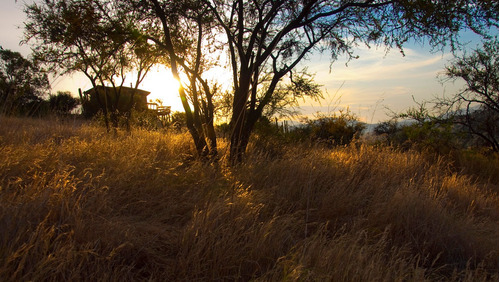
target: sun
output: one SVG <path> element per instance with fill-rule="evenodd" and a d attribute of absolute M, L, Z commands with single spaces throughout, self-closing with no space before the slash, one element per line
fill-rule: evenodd
<path fill-rule="evenodd" d="M 163 66 L 159 66 L 149 71 L 140 86 L 141 89 L 152 92 L 148 97 L 148 102 L 153 101 L 160 100 L 163 106 L 170 106 L 172 111 L 184 111 L 178 91 L 179 89 L 179 82 L 173 78 L 171 71 L 167 67 Z"/>
<path fill-rule="evenodd" d="M 174 79 L 170 69 L 167 66 L 159 65 L 150 70 L 138 88 L 151 92 L 148 96 L 148 102 L 156 102 L 157 98 L 163 106 L 170 106 L 172 112 L 178 111 L 183 113 L 184 111 L 179 93 L 180 82 Z M 231 86 L 232 78 L 231 73 L 222 67 L 214 67 L 203 74 L 203 77 L 209 84 L 214 83 L 218 83 L 220 92 L 227 91 Z M 181 79 L 185 86 L 187 80 L 185 76 L 181 74 Z"/>

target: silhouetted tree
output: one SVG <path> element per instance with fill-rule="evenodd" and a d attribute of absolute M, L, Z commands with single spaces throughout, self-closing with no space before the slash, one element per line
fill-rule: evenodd
<path fill-rule="evenodd" d="M 498 3 L 489 1 L 432 1 L 428 0 L 406 1 L 328 1 L 245 1 L 241 0 L 225 1 L 205 1 L 226 36 L 226 42 L 233 74 L 233 86 L 234 92 L 232 104 L 230 158 L 233 164 L 241 161 L 254 125 L 263 113 L 265 108 L 273 99 L 278 85 L 284 76 L 288 74 L 293 78 L 295 67 L 313 51 L 329 50 L 333 61 L 341 54 L 347 54 L 349 58 L 354 58 L 353 49 L 359 43 L 384 45 L 388 48 L 395 47 L 402 49 L 403 43 L 411 39 L 420 40 L 428 39 L 431 45 L 437 47 L 448 43 L 455 49 L 459 30 L 470 28 L 479 33 L 484 33 L 489 26 L 498 26 Z M 260 83 L 264 74 L 269 82 L 266 86 Z"/>
<path fill-rule="evenodd" d="M 217 146 L 214 125 L 215 104 L 214 99 L 220 90 L 219 85 L 204 78 L 204 73 L 218 63 L 216 58 L 211 58 L 208 54 L 213 52 L 216 41 L 213 20 L 207 6 L 201 1 L 158 1 L 154 0 L 144 1 L 135 1 L 121 0 L 121 6 L 133 12 L 137 22 L 143 23 L 143 27 L 138 31 L 167 53 L 164 62 L 171 67 L 173 77 L 180 82 L 182 77 L 187 77 L 179 89 L 179 93 L 186 117 L 186 126 L 193 139 L 199 156 L 217 155 Z"/>
<path fill-rule="evenodd" d="M 111 122 L 114 127 L 118 127 L 118 106 L 125 77 L 135 70 L 137 76 L 134 87 L 136 90 L 151 67 L 156 63 L 156 59 L 161 57 L 161 53 L 152 46 L 146 43 L 146 39 L 134 33 L 134 19 L 122 11 L 114 1 L 98 0 L 51 0 L 40 3 L 31 3 L 24 8 L 28 18 L 25 24 L 25 42 L 30 41 L 34 47 L 34 56 L 41 62 L 48 66 L 50 70 L 61 75 L 76 72 L 82 72 L 90 81 L 95 89 L 98 85 L 111 86 L 113 93 L 107 93 L 107 87 L 101 102 L 107 128 L 109 129 L 108 115 L 111 117 Z M 128 115 L 132 106 L 130 104 Z"/>
<path fill-rule="evenodd" d="M 472 134 L 476 135 L 488 144 L 494 150 L 498 151 L 499 147 L 498 139 L 499 109 L 499 83 L 498 74 L 499 68 L 498 37 L 484 42 L 482 48 L 477 48 L 468 53 L 455 57 L 454 61 L 445 70 L 445 74 L 448 79 L 454 80 L 459 79 L 463 80 L 466 84 L 465 88 L 455 95 L 449 98 L 441 98 L 436 101 L 438 108 L 446 108 L 446 114 L 454 116 L 454 122 L 462 125 Z"/>
<path fill-rule="evenodd" d="M 445 80 L 455 80 L 460 79 L 465 82 L 465 87 L 459 92 L 451 96 L 437 97 L 432 101 L 415 102 L 417 106 L 409 108 L 403 113 L 395 114 L 395 118 L 401 118 L 415 121 L 419 127 L 430 129 L 426 131 L 429 138 L 426 142 L 437 143 L 437 137 L 441 136 L 441 139 L 451 139 L 454 134 L 455 139 L 461 139 L 462 146 L 470 145 L 469 143 L 479 143 L 473 141 L 482 140 L 482 146 L 486 144 L 493 150 L 498 151 L 499 109 L 499 90 L 498 70 L 499 66 L 498 47 L 498 41 L 496 37 L 483 43 L 483 47 L 474 49 L 470 53 L 466 52 L 460 56 L 456 55 L 451 64 L 445 68 Z M 433 134 L 432 130 L 437 130 L 447 134 L 440 134 L 436 131 Z M 420 134 L 421 141 L 424 135 Z M 470 138 L 471 134 L 476 138 Z"/>
<path fill-rule="evenodd" d="M 280 93 L 280 86 L 288 75 L 292 84 L 302 73 L 295 68 L 314 51 L 330 51 L 332 61 L 345 53 L 349 59 L 355 58 L 354 49 L 358 44 L 383 45 L 387 48 L 397 47 L 402 51 L 404 43 L 412 39 L 419 41 L 427 40 L 434 48 L 449 45 L 456 50 L 459 31 L 468 28 L 484 36 L 490 26 L 498 26 L 498 2 L 486 0 L 477 1 L 419 0 L 372 0 L 342 1 L 328 0 L 294 1 L 192 0 L 169 1 L 155 0 L 140 0 L 102 1 L 93 0 L 90 2 L 103 3 L 102 7 L 85 8 L 81 12 L 83 21 L 99 18 L 98 25 L 118 25 L 116 18 L 122 19 L 126 23 L 141 23 L 134 30 L 168 53 L 164 60 L 171 67 L 173 76 L 180 81 L 183 74 L 190 78 L 190 87 L 180 87 L 179 92 L 186 115 L 187 126 L 192 136 L 199 155 L 206 155 L 208 147 L 203 129 L 202 106 L 204 101 L 207 105 L 206 109 L 210 109 L 209 100 L 212 95 L 204 85 L 202 75 L 205 69 L 201 68 L 203 61 L 222 51 L 227 52 L 232 73 L 232 83 L 230 157 L 232 165 L 242 161 L 254 125 Z M 78 29 L 80 25 L 69 22 L 55 29 Z M 97 14 L 103 7 L 110 8 L 111 13 Z M 197 95 L 198 89 L 203 90 L 205 95 Z M 69 1 L 44 1 L 48 3 Z"/>
<path fill-rule="evenodd" d="M 29 115 L 33 113 L 39 105 L 44 95 L 46 95 L 50 87 L 46 73 L 40 67 L 37 63 L 31 60 L 24 58 L 20 53 L 5 49 L 0 47 L 0 113 L 9 115 L 18 114 Z"/>
<path fill-rule="evenodd" d="M 67 91 L 58 91 L 56 95 L 50 95 L 48 100 L 50 111 L 55 114 L 61 116 L 69 115 L 73 109 L 74 109 L 80 104 L 78 99 L 72 96 L 71 92 Z"/>

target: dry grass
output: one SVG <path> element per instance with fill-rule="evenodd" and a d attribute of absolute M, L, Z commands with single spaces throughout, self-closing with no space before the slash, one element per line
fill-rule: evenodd
<path fill-rule="evenodd" d="M 233 168 L 203 164 L 189 157 L 193 149 L 188 135 L 140 131 L 107 135 L 103 129 L 74 122 L 62 123 L 1 117 L 0 122 L 0 240 L 0 277 L 5 281 L 45 280 L 49 281 L 74 280 L 107 281 L 168 280 L 197 281 L 221 280 L 354 281 L 419 281 L 428 280 L 467 281 L 498 280 L 498 185 L 475 181 L 474 177 L 452 173 L 444 159 L 432 161 L 416 152 L 401 152 L 385 147 L 378 148 L 356 145 L 329 150 L 318 148 L 279 148 L 274 159 L 255 153 L 241 166 Z"/>

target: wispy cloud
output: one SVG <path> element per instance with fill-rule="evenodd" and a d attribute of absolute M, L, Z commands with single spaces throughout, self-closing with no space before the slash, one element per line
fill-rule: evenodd
<path fill-rule="evenodd" d="M 348 107 L 363 119 L 374 122 L 387 119 L 385 108 L 389 108 L 395 111 L 400 111 L 412 105 L 413 101 L 412 96 L 417 100 L 429 99 L 434 95 L 442 93 L 447 86 L 447 91 L 452 92 L 459 88 L 461 84 L 444 86 L 438 81 L 437 76 L 453 56 L 449 53 L 442 53 L 432 54 L 425 50 L 419 50 L 416 46 L 405 49 L 405 56 L 396 50 L 392 50 L 387 54 L 383 48 L 361 48 L 357 53 L 360 58 L 349 62 L 346 67 L 345 61 L 338 61 L 331 65 L 331 73 L 328 55 L 316 55 L 309 61 L 304 64 L 308 66 L 310 72 L 316 73 L 316 81 L 325 87 L 325 100 L 320 103 L 315 103 L 311 101 L 306 101 L 303 108 L 306 113 L 319 111 L 328 112 L 332 107 L 331 102 L 337 100 L 339 106 Z"/>
<path fill-rule="evenodd" d="M 310 66 L 311 70 L 317 72 L 317 78 L 321 80 L 328 81 L 334 80 L 335 81 L 381 81 L 405 79 L 413 79 L 421 77 L 428 77 L 430 74 L 435 76 L 452 56 L 450 53 L 428 55 L 430 54 L 416 52 L 415 50 L 409 49 L 405 51 L 406 56 L 404 57 L 398 52 L 391 52 L 386 55 L 384 50 L 370 49 L 364 49 L 359 52 L 360 58 L 349 62 L 347 66 L 341 60 L 332 65 L 332 72 L 328 74 L 329 66 L 329 62 L 325 62 L 322 58 L 323 62 Z"/>

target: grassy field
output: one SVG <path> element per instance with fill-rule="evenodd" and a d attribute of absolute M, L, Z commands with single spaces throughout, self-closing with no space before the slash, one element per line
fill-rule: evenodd
<path fill-rule="evenodd" d="M 221 140 L 222 159 L 218 165 L 208 165 L 191 158 L 194 150 L 188 135 L 135 130 L 130 133 L 106 134 L 105 129 L 75 122 L 64 123 L 1 117 L 0 125 L 0 281 L 135 281 L 146 280 L 173 281 L 249 280 L 266 281 L 422 281 L 426 280 L 467 281 L 498 281 L 498 157 L 482 162 L 481 171 L 494 171 L 495 179 L 461 173 L 444 158 L 434 159 L 416 152 L 403 152 L 387 147 L 376 147 L 359 144 L 331 149 L 284 146 L 267 155 L 255 145 L 250 145 L 248 161 L 237 167 L 226 167 L 224 157 L 226 144 Z"/>

